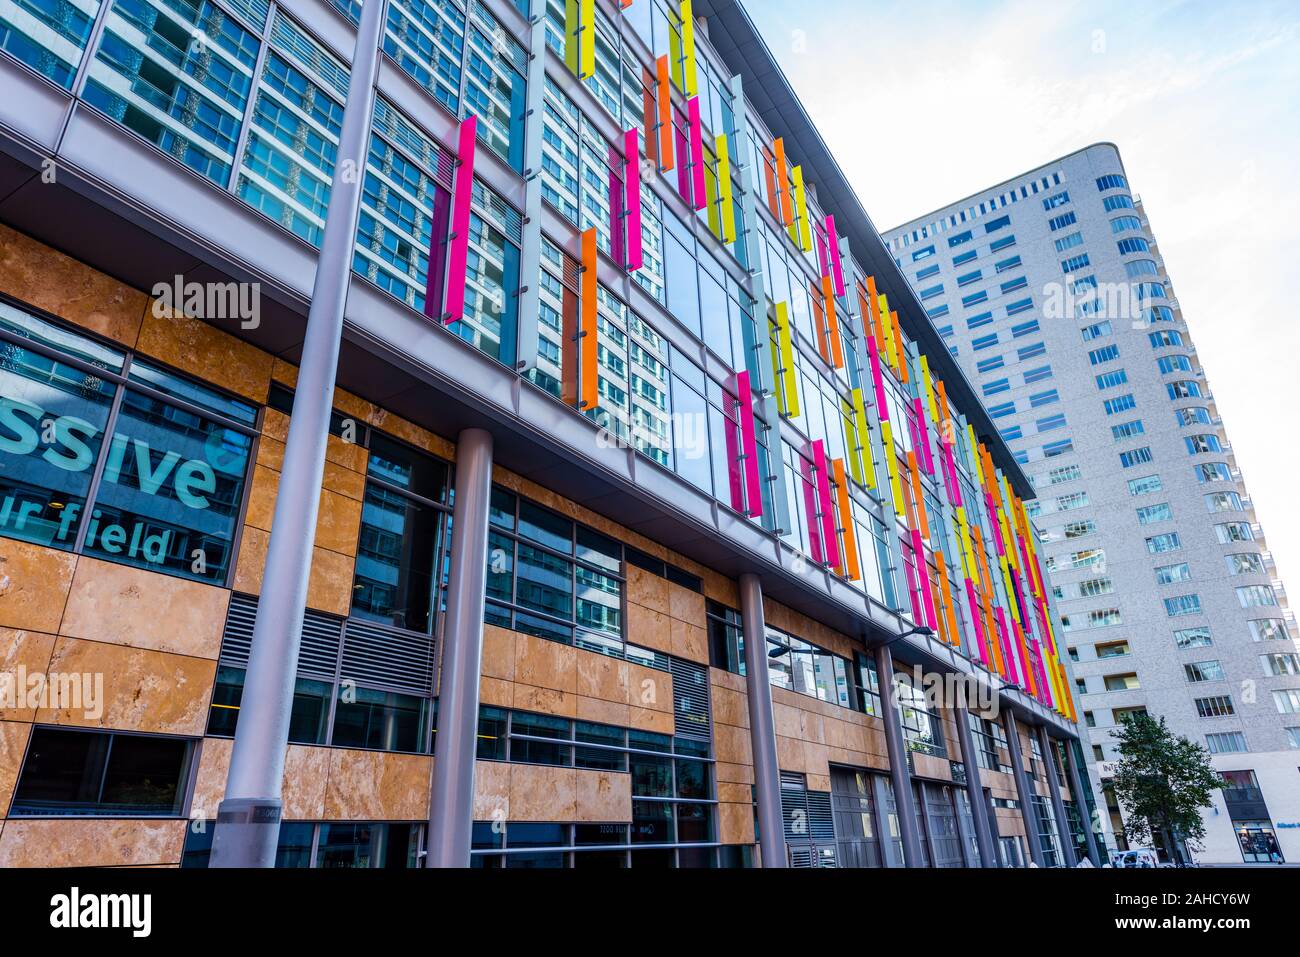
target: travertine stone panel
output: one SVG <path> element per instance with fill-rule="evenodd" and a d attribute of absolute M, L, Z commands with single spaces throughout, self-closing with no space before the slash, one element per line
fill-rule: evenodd
<path fill-rule="evenodd" d="M 636 730 L 647 731 L 671 736 L 675 730 L 675 720 L 673 714 L 665 712 L 649 710 L 633 706 L 630 709 L 628 726 Z"/>
<path fill-rule="evenodd" d="M 748 729 L 749 725 L 747 695 L 715 684 L 712 689 L 712 709 L 714 722 Z"/>
<path fill-rule="evenodd" d="M 116 341 L 129 348 L 135 345 L 149 299 L 147 295 L 4 225 L 0 225 L 0 290 L 20 300 L 76 325 Z"/>
<path fill-rule="evenodd" d="M 718 807 L 719 829 L 719 842 L 726 845 L 739 845 L 755 843 L 754 811 L 751 803 L 720 803 Z"/>
<path fill-rule="evenodd" d="M 714 725 L 714 748 L 717 761 L 735 764 L 752 765 L 753 761 L 749 730 L 725 725 Z"/>
<path fill-rule="evenodd" d="M 625 773 L 588 769 L 574 769 L 576 802 L 575 821 L 597 823 L 630 822 L 632 818 L 631 805 L 631 776 Z"/>
<path fill-rule="evenodd" d="M 670 583 L 664 578 L 634 565 L 629 565 L 627 570 L 626 593 L 628 601 L 642 606 L 650 610 L 668 614 L 671 606 L 669 596 Z"/>
<path fill-rule="evenodd" d="M 31 725 L 24 722 L 0 721 L 0 818 L 4 817 L 10 806 L 19 771 L 21 767 L 30 735 Z"/>
<path fill-rule="evenodd" d="M 324 816 L 325 796 L 333 748 L 290 744 L 287 750 L 282 787 L 283 817 L 287 820 L 319 820 Z M 189 813 L 190 818 L 213 819 L 224 794 L 233 742 L 228 738 L 203 738 L 194 794 Z"/>
<path fill-rule="evenodd" d="M 575 657 L 580 651 L 570 646 L 517 632 L 515 636 L 515 680 L 529 686 L 560 691 L 570 694 L 577 694 L 577 671 Z"/>
<path fill-rule="evenodd" d="M 626 640 L 637 645 L 672 654 L 672 640 L 670 624 L 671 619 L 668 614 L 629 602 L 627 606 L 627 619 L 625 633 Z"/>
<path fill-rule="evenodd" d="M 76 556 L 50 548 L 9 539 L 0 539 L 0 626 L 54 634 L 58 631 L 77 561 Z"/>
<path fill-rule="evenodd" d="M 628 667 L 629 704 L 635 709 L 639 708 L 664 713 L 671 716 L 674 708 L 673 685 L 672 676 L 668 673 L 629 662 Z"/>
<path fill-rule="evenodd" d="M 475 791 L 473 815 L 475 821 L 507 821 L 510 815 L 510 794 L 512 765 L 504 762 L 492 761 L 476 761 L 475 766 Z"/>
<path fill-rule="evenodd" d="M 508 709 L 513 707 L 514 699 L 514 686 L 512 682 L 484 676 L 480 680 L 480 705 L 499 707 Z"/>
<path fill-rule="evenodd" d="M 512 682 L 515 676 L 515 633 L 492 625 L 485 625 L 481 675 Z"/>
<path fill-rule="evenodd" d="M 55 636 L 37 632 L 0 628 L 0 672 L 13 676 L 15 698 L 18 705 L 25 703 L 28 684 L 17 685 L 20 667 L 29 675 L 46 673 L 55 641 Z M 33 721 L 37 709 L 24 707 L 0 708 L 0 721 Z M 7 803 L 0 806 L 0 817 L 4 813 Z"/>
<path fill-rule="evenodd" d="M 575 769 L 556 767 L 515 764 L 511 766 L 509 812 L 512 820 L 536 822 L 559 822 L 576 820 L 576 786 Z"/>
<path fill-rule="evenodd" d="M 59 637 L 56 642 L 49 666 L 51 672 L 103 675 L 102 714 L 93 718 L 83 709 L 40 709 L 36 716 L 37 722 L 101 728 L 198 736 L 202 734 L 207 722 L 209 700 L 217 663 L 213 660 L 64 637 Z"/>
<path fill-rule="evenodd" d="M 548 688 L 538 688 L 530 685 L 515 683 L 512 704 L 516 710 L 571 718 L 576 717 L 578 696 L 572 693 Z"/>
<path fill-rule="evenodd" d="M 325 800 L 324 817 L 330 820 L 427 820 L 432 761 L 430 756 L 344 749 L 332 749 Z"/>
<path fill-rule="evenodd" d="M 628 662 L 605 655 L 589 652 L 579 649 L 576 656 L 576 690 L 579 695 L 611 702 L 627 704 L 629 700 L 630 667 Z"/>
<path fill-rule="evenodd" d="M 180 863 L 187 821 L 182 820 L 82 819 L 34 820 L 12 819 L 7 821 L 0 837 L 0 867 L 139 866 Z"/>
<path fill-rule="evenodd" d="M 60 632 L 71 637 L 213 659 L 218 655 L 230 592 L 222 588 L 143 569 L 82 557 L 77 564 Z"/>
<path fill-rule="evenodd" d="M 264 402 L 268 394 L 273 356 L 203 321 L 194 319 L 161 306 L 155 309 L 152 301 L 145 312 L 137 344 L 137 351 L 260 404 Z"/>
<path fill-rule="evenodd" d="M 670 622 L 670 634 L 671 654 L 679 658 L 706 665 L 709 660 L 707 632 L 703 626 L 673 618 Z"/>
<path fill-rule="evenodd" d="M 347 615 L 350 609 L 353 591 L 354 559 L 350 556 L 314 547 L 308 588 L 307 607 L 342 616 Z M 259 596 L 269 540 L 269 532 L 246 524 L 242 532 L 233 586 L 235 591 Z"/>

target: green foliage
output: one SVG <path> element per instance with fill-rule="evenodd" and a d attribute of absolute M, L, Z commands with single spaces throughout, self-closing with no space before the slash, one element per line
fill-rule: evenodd
<path fill-rule="evenodd" d="M 1115 794 L 1125 813 L 1127 834 L 1133 844 L 1152 844 L 1155 833 L 1185 840 L 1190 847 L 1199 848 L 1205 834 L 1201 811 L 1211 806 L 1213 791 L 1221 787 L 1221 779 L 1210 763 L 1208 750 L 1170 731 L 1164 718 L 1155 719 L 1144 712 L 1125 717 L 1119 730 L 1113 732 L 1121 756 L 1112 783 Z"/>

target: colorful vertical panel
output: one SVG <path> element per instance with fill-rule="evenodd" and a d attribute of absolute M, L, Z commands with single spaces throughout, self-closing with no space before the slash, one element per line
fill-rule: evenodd
<path fill-rule="evenodd" d="M 777 353 L 779 364 L 777 379 L 780 386 L 779 392 L 781 413 L 796 419 L 800 414 L 800 409 L 797 384 L 798 378 L 794 360 L 794 350 L 789 309 L 787 302 L 779 302 L 775 306 L 777 330 Z"/>
<path fill-rule="evenodd" d="M 860 580 L 861 576 L 849 487 L 845 472 L 843 459 L 835 459 L 831 462 L 839 509 L 839 525 L 843 532 L 843 559 L 836 571 L 854 581 Z"/>
<path fill-rule="evenodd" d="M 843 344 L 838 321 L 836 300 L 833 290 L 831 277 L 825 276 L 822 280 L 821 287 L 823 299 L 825 305 L 830 362 L 833 367 L 839 369 L 844 368 Z"/>
<path fill-rule="evenodd" d="M 715 141 L 718 165 L 719 201 L 721 225 L 720 239 L 725 244 L 732 244 L 736 242 L 735 211 L 730 158 L 730 145 L 728 137 L 724 134 L 719 134 Z"/>
<path fill-rule="evenodd" d="M 779 202 L 780 218 L 781 223 L 789 228 L 794 222 L 794 213 L 790 190 L 790 178 L 784 146 L 783 138 L 778 137 L 774 142 L 773 148 L 775 152 L 777 197 Z"/>
<path fill-rule="evenodd" d="M 460 123 L 458 139 L 457 162 L 453 184 L 452 231 L 448 252 L 446 306 L 444 313 L 444 324 L 450 324 L 464 319 L 466 279 L 473 188 L 477 117 L 471 114 Z"/>
<path fill-rule="evenodd" d="M 816 471 L 818 503 L 819 507 L 824 548 L 823 562 L 835 568 L 840 567 L 841 561 L 833 501 L 830 486 L 828 462 L 823 439 L 812 442 L 813 461 Z"/>
<path fill-rule="evenodd" d="M 795 213 L 794 217 L 795 222 L 791 224 L 792 228 L 797 227 L 797 231 L 791 233 L 792 238 L 804 252 L 813 252 L 811 225 L 808 218 L 807 199 L 803 175 L 802 166 L 795 166 L 791 173 L 794 192 Z"/>
<path fill-rule="evenodd" d="M 688 103 L 689 144 L 691 160 L 691 190 L 695 210 L 703 209 L 707 204 L 706 183 L 700 98 L 696 96 L 691 98 Z"/>
<path fill-rule="evenodd" d="M 642 223 L 641 182 L 639 151 L 639 139 L 637 131 L 633 128 L 626 131 L 624 135 L 625 179 L 625 206 L 627 245 L 627 255 L 626 264 L 629 270 L 635 271 L 643 266 L 644 256 Z"/>
<path fill-rule="evenodd" d="M 756 429 L 752 388 L 748 370 L 737 373 L 736 384 L 739 397 L 739 420 L 744 460 L 744 472 L 746 483 L 746 514 L 752 517 L 762 516 L 761 478 L 759 470 Z"/>
<path fill-rule="evenodd" d="M 698 93 L 697 68 L 694 30 L 695 26 L 691 0 L 682 0 L 679 12 L 681 27 L 682 69 L 682 89 L 685 96 L 694 98 Z"/>
<path fill-rule="evenodd" d="M 658 138 L 659 168 L 661 172 L 674 169 L 674 139 L 672 117 L 672 105 L 669 75 L 669 60 L 666 54 L 656 60 L 658 121 Z"/>
<path fill-rule="evenodd" d="M 842 297 L 846 295 L 846 290 L 840 248 L 840 241 L 833 215 L 827 214 L 825 224 L 832 276 L 834 280 L 836 296 Z"/>
<path fill-rule="evenodd" d="M 586 410 L 595 409 L 599 403 L 598 374 L 598 331 L 597 292 L 598 240 L 596 228 L 591 228 L 581 233 L 581 271 L 579 313 L 578 350 L 580 371 L 579 376 L 579 409 Z"/>

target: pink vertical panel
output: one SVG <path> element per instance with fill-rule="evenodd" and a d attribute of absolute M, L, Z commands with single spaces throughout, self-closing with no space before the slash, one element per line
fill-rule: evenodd
<path fill-rule="evenodd" d="M 753 398 L 749 372 L 745 370 L 737 374 L 736 383 L 739 396 L 739 418 L 743 447 L 748 507 L 745 513 L 752 517 L 762 516 L 762 505 L 761 482 L 759 471 Z"/>
<path fill-rule="evenodd" d="M 923 401 L 919 396 L 913 399 L 913 405 L 917 423 L 918 437 L 922 451 L 922 462 L 927 475 L 934 476 L 934 465 L 932 455 L 929 430 Z"/>
<path fill-rule="evenodd" d="M 926 624 L 933 630 L 938 631 L 938 625 L 932 590 L 930 586 L 929 567 L 924 553 L 922 536 L 919 530 L 913 529 L 910 531 L 922 600 L 926 618 Z"/>
<path fill-rule="evenodd" d="M 889 413 L 888 406 L 885 400 L 885 394 L 878 347 L 874 336 L 867 335 L 868 351 L 879 419 L 883 422 L 889 421 Z"/>
<path fill-rule="evenodd" d="M 825 276 L 829 275 L 829 261 L 826 241 L 821 231 L 817 229 L 815 237 L 819 264 L 820 275 Z"/>
<path fill-rule="evenodd" d="M 943 446 L 943 453 L 950 483 L 950 497 L 954 507 L 963 507 L 963 502 L 960 484 L 952 451 L 951 443 L 944 441 Z"/>
<path fill-rule="evenodd" d="M 1000 605 L 994 605 L 994 612 L 999 631 L 999 636 L 1004 653 L 1004 660 L 1009 664 L 1012 671 L 1017 673 L 1010 676 L 1015 683 L 1024 687 L 1024 676 L 1026 672 L 1021 651 L 1018 646 L 1013 650 L 1011 637 L 1007 627 L 1005 611 Z M 1015 660 L 1020 658 L 1019 667 Z"/>
<path fill-rule="evenodd" d="M 990 523 L 993 528 L 997 554 L 999 557 L 1005 556 L 1006 552 L 1001 526 L 996 509 L 993 503 L 992 495 L 986 489 L 985 494 L 985 503 Z"/>
<path fill-rule="evenodd" d="M 983 629 L 983 620 L 976 599 L 974 585 L 972 581 L 968 576 L 965 580 L 965 588 L 981 661 L 987 669 L 992 670 L 989 654 L 987 648 L 987 641 Z"/>
<path fill-rule="evenodd" d="M 471 114 L 460 123 L 457 156 L 458 162 L 454 182 L 450 249 L 448 255 L 446 305 L 443 323 L 450 324 L 464 318 L 466 278 L 476 139 L 477 117 Z"/>
<path fill-rule="evenodd" d="M 739 399 L 733 399 L 724 392 L 725 414 L 728 423 L 725 429 L 725 440 L 728 465 L 728 475 L 731 506 L 738 512 L 745 512 L 742 466 L 743 457 L 741 448 L 739 426 L 733 422 L 738 423 L 741 413 L 741 405 Z"/>
<path fill-rule="evenodd" d="M 619 173 L 623 163 L 623 155 L 617 147 L 610 147 L 608 153 L 609 181 L 610 233 L 611 237 L 610 252 L 611 258 L 616 262 L 623 262 L 625 245 L 624 228 L 624 182 Z"/>
<path fill-rule="evenodd" d="M 692 195 L 690 170 L 691 164 L 687 162 L 677 162 L 678 182 L 678 193 L 688 204 L 692 202 Z M 688 142 L 685 134 L 674 125 L 675 148 L 677 157 L 685 157 L 688 152 Z"/>
<path fill-rule="evenodd" d="M 817 480 L 821 517 L 821 523 L 826 546 L 826 563 L 833 567 L 837 567 L 841 564 L 836 517 L 831 494 L 828 464 L 823 440 L 816 440 L 812 447 L 817 476 Z"/>
<path fill-rule="evenodd" d="M 694 208 L 698 210 L 706 208 L 707 202 L 700 99 L 697 95 L 688 101 L 688 114 L 692 179 Z"/>
<path fill-rule="evenodd" d="M 815 563 L 822 563 L 824 559 L 824 551 L 822 545 L 824 535 L 820 524 L 814 519 L 819 510 L 816 483 L 812 463 L 800 455 L 805 512 L 809 518 L 808 531 L 811 555 Z"/>
<path fill-rule="evenodd" d="M 841 255 L 839 247 L 839 239 L 835 224 L 833 215 L 826 215 L 826 231 L 828 235 L 828 242 L 832 275 L 834 280 L 836 295 L 842 297 L 847 293 L 844 281 Z"/>
<path fill-rule="evenodd" d="M 627 269 L 634 271 L 641 268 L 643 264 L 643 245 L 640 164 L 638 131 L 634 128 L 624 132 L 624 150 L 626 162 L 625 173 L 625 183 L 626 195 L 625 200 L 627 231 Z"/>

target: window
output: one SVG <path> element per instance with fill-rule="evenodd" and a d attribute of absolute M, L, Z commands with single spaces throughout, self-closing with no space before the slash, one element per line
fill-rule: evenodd
<path fill-rule="evenodd" d="M 11 817 L 101 816 L 110 817 L 178 817 L 182 813 L 193 741 L 183 738 L 34 726 L 9 813 Z"/>
<path fill-rule="evenodd" d="M 1138 465 L 1150 463 L 1153 458 L 1151 451 L 1149 447 L 1144 447 L 1138 449 L 1124 452 L 1120 454 L 1120 460 L 1122 468 L 1130 468 Z"/>
<path fill-rule="evenodd" d="M 953 257 L 952 262 L 954 267 L 959 267 L 977 259 L 979 254 L 977 250 L 972 249 Z"/>
<path fill-rule="evenodd" d="M 1264 607 L 1273 607 L 1277 605 L 1276 596 L 1272 587 L 1267 585 L 1237 586 L 1236 591 L 1241 608 Z"/>
<path fill-rule="evenodd" d="M 1038 419 L 1036 424 L 1039 432 L 1041 433 L 1054 430 L 1060 428 L 1066 427 L 1067 423 L 1066 417 L 1064 413 L 1060 413 L 1054 415 Z"/>
<path fill-rule="evenodd" d="M 958 287 L 962 287 L 978 281 L 982 278 L 982 270 L 976 270 L 957 277 Z"/>
<path fill-rule="evenodd" d="M 993 319 L 992 313 L 987 311 L 970 317 L 966 320 L 968 330 L 973 330 L 992 323 Z"/>
<path fill-rule="evenodd" d="M 1275 705 L 1279 713 L 1288 714 L 1295 714 L 1300 713 L 1300 690 L 1292 689 L 1274 691 L 1273 696 Z"/>
<path fill-rule="evenodd" d="M 1071 273 L 1090 266 L 1090 257 L 1086 254 L 1075 256 L 1061 262 L 1062 272 L 1067 275 Z"/>
<path fill-rule="evenodd" d="M 1111 427 L 1113 441 L 1123 441 L 1134 438 L 1143 434 L 1145 432 L 1143 422 L 1139 419 L 1113 426 Z"/>
<path fill-rule="evenodd" d="M 1142 226 L 1141 221 L 1134 215 L 1117 217 L 1111 221 L 1112 234 L 1118 234 L 1127 231 L 1132 231 L 1141 230 Z"/>
<path fill-rule="evenodd" d="M 1127 656 L 1132 653 L 1130 647 L 1127 641 L 1117 641 L 1113 642 L 1099 643 L 1094 646 L 1095 652 L 1096 659 L 1106 659 Z"/>
<path fill-rule="evenodd" d="M 993 241 L 990 246 L 990 251 L 997 252 L 1016 245 L 1016 237 L 1013 235 L 1008 235 Z"/>
<path fill-rule="evenodd" d="M 1010 222 L 1010 217 L 1005 215 L 996 219 L 989 221 L 985 226 L 986 234 L 990 234 L 1008 226 Z"/>
<path fill-rule="evenodd" d="M 1209 627 L 1204 625 L 1190 628 L 1181 629 L 1174 632 L 1174 636 L 1177 647 L 1181 650 L 1185 650 L 1204 647 L 1210 647 L 1213 643 Z"/>
<path fill-rule="evenodd" d="M 950 249 L 969 242 L 972 238 L 972 232 L 968 230 L 955 236 L 949 237 L 948 242 Z"/>
<path fill-rule="evenodd" d="M 999 337 L 997 333 L 993 333 L 988 335 L 976 338 L 971 343 L 973 351 L 980 351 L 989 348 L 998 344 Z"/>
<path fill-rule="evenodd" d="M 1172 508 L 1167 502 L 1155 505 L 1142 507 L 1136 510 L 1138 519 L 1140 525 L 1144 525 L 1173 520 Z"/>
<path fill-rule="evenodd" d="M 1006 402 L 988 407 L 988 413 L 990 417 L 995 419 L 1005 417 L 1014 414 L 1016 410 L 1015 402 Z"/>
<path fill-rule="evenodd" d="M 1063 527 L 1063 531 L 1065 539 L 1072 539 L 1086 536 L 1096 530 L 1095 522 L 1091 520 L 1084 520 L 1068 523 Z"/>
<path fill-rule="evenodd" d="M 1292 676 L 1300 674 L 1300 655 L 1293 653 L 1279 653 L 1259 656 L 1264 676 Z"/>
<path fill-rule="evenodd" d="M 985 383 L 982 387 L 983 395 L 987 398 L 1010 390 L 1010 383 L 1008 378 L 1003 378 Z"/>
<path fill-rule="evenodd" d="M 853 707 L 864 710 L 860 702 L 855 702 L 850 690 L 850 678 L 853 667 L 849 661 L 802 640 L 769 627 L 767 634 L 769 657 L 769 677 L 773 685 L 817 698 L 828 703 L 848 708 Z M 871 693 L 879 692 L 874 685 L 866 688 Z M 861 689 L 861 675 L 855 675 L 856 682 Z"/>
<path fill-rule="evenodd" d="M 1215 424 L 1209 410 L 1203 407 L 1186 407 L 1175 410 L 1175 417 L 1179 426 L 1184 427 L 1196 425 L 1210 426 Z"/>
<path fill-rule="evenodd" d="M 928 710 L 925 694 L 914 685 L 909 675 L 898 672 L 895 676 L 895 686 L 902 727 L 907 749 L 941 757 L 947 755 L 941 721 Z"/>
<path fill-rule="evenodd" d="M 1071 439 L 1066 439 L 1055 442 L 1046 444 L 1043 447 L 1044 457 L 1051 458 L 1067 454 L 1073 451 L 1073 444 Z"/>
<path fill-rule="evenodd" d="M 988 295 L 987 291 L 981 290 L 963 297 L 962 304 L 964 308 L 970 308 L 988 300 Z"/>
<path fill-rule="evenodd" d="M 999 274 L 1022 266 L 1022 258 L 1018 255 L 998 261 L 995 265 L 995 271 Z"/>
<path fill-rule="evenodd" d="M 1239 522 L 1219 524 L 1215 526 L 1217 538 L 1220 544 L 1225 544 L 1252 541 L 1254 537 L 1250 524 Z"/>
<path fill-rule="evenodd" d="M 1139 496 L 1159 492 L 1163 490 L 1162 482 L 1159 475 L 1153 475 L 1137 479 L 1129 480 L 1128 485 L 1129 494 L 1133 496 Z"/>
<path fill-rule="evenodd" d="M 933 245 L 914 251 L 912 255 L 912 261 L 917 262 L 935 255 L 935 247 Z"/>
<path fill-rule="evenodd" d="M 1056 388 L 1042 392 L 1030 395 L 1030 406 L 1036 408 L 1054 404 L 1060 401 L 1060 397 Z"/>
<path fill-rule="evenodd" d="M 1135 408 L 1136 404 L 1135 397 L 1131 394 L 1124 394 L 1111 399 L 1104 400 L 1104 409 L 1107 415 L 1114 415 Z"/>
<path fill-rule="evenodd" d="M 1082 474 L 1080 466 L 1076 465 L 1070 465 L 1051 469 L 1047 474 L 1048 485 L 1056 485 L 1078 480 L 1082 478 Z"/>
<path fill-rule="evenodd" d="M 1113 330 L 1112 323 L 1108 320 L 1090 325 L 1081 329 L 1081 334 L 1083 341 L 1088 342 L 1112 334 Z"/>
<path fill-rule="evenodd" d="M 1153 349 L 1169 347 L 1179 347 L 1183 346 L 1183 340 L 1180 332 L 1173 330 L 1164 330 L 1155 332 L 1149 334 L 1148 338 Z"/>
<path fill-rule="evenodd" d="M 944 293 L 944 286 L 941 284 L 921 290 L 918 295 L 920 299 L 924 301 Z"/>
<path fill-rule="evenodd" d="M 1179 563 L 1156 568 L 1155 573 L 1157 584 L 1164 585 L 1191 580 L 1189 563 Z"/>
<path fill-rule="evenodd" d="M 1207 748 L 1211 754 L 1244 753 L 1249 750 L 1243 732 L 1227 732 L 1223 733 L 1206 734 L 1206 740 Z"/>
<path fill-rule="evenodd" d="M 1145 539 L 1148 551 L 1152 554 L 1160 554 L 1180 549 L 1181 543 L 1178 533 L 1171 532 Z"/>
<path fill-rule="evenodd" d="M 1167 617 L 1177 617 L 1201 613 L 1202 607 L 1200 597 L 1195 594 L 1190 594 L 1163 599 L 1163 603 Z"/>
<path fill-rule="evenodd" d="M 1136 690 L 1140 689 L 1140 683 L 1135 673 L 1127 673 L 1125 674 L 1107 675 L 1104 679 L 1105 688 L 1107 692 Z"/>
<path fill-rule="evenodd" d="M 989 372 L 1001 368 L 1006 364 L 1003 356 L 995 356 L 987 359 L 981 360 L 977 363 L 977 371 L 981 373 Z"/>
<path fill-rule="evenodd" d="M 1099 390 L 1103 391 L 1107 389 L 1116 387 L 1128 383 L 1127 375 L 1125 370 L 1121 369 L 1114 371 L 1105 373 L 1096 377 L 1096 384 Z"/>
<path fill-rule="evenodd" d="M 1082 581 L 1079 585 L 1079 593 L 1081 598 L 1098 597 L 1108 594 L 1113 593 L 1113 581 L 1108 578 L 1100 578 Z"/>
<path fill-rule="evenodd" d="M 1062 191 L 1043 200 L 1043 206 L 1045 211 L 1050 211 L 1064 205 L 1069 203 L 1070 199 L 1068 191 Z"/>
<path fill-rule="evenodd" d="M 1112 361 L 1120 356 L 1118 345 L 1109 345 L 1100 349 L 1091 351 L 1087 354 L 1091 365 L 1097 365 Z"/>
<path fill-rule="evenodd" d="M 1024 383 L 1028 385 L 1053 378 L 1053 371 L 1050 365 L 1028 370 L 1024 373 Z"/>
<path fill-rule="evenodd" d="M 1185 674 L 1188 682 L 1195 683 L 1224 680 L 1226 676 L 1221 664 L 1218 660 L 1208 660 L 1199 662 L 1188 663 L 1184 665 Z"/>
<path fill-rule="evenodd" d="M 1174 401 L 1189 398 L 1202 398 L 1202 393 L 1198 382 L 1184 380 L 1168 383 L 1166 387 L 1169 398 Z"/>
<path fill-rule="evenodd" d="M 1122 209 L 1131 209 L 1135 208 L 1133 201 L 1128 195 L 1116 195 L 1104 198 L 1103 205 L 1106 212 L 1111 212 Z"/>
<path fill-rule="evenodd" d="M 1218 513 L 1228 511 L 1244 511 L 1244 506 L 1240 495 L 1234 491 L 1209 493 L 1205 497 L 1207 511 L 1211 513 Z"/>
<path fill-rule="evenodd" d="M 1127 189 L 1127 184 L 1126 180 L 1121 174 L 1109 174 L 1097 179 L 1097 188 L 1102 192 L 1113 189 Z"/>
<path fill-rule="evenodd" d="M 1128 261 L 1124 263 L 1126 277 L 1132 280 L 1159 275 L 1159 268 L 1153 260 L 1146 259 Z"/>
<path fill-rule="evenodd" d="M 1019 361 L 1025 361 L 1045 354 L 1046 348 L 1044 342 L 1039 342 L 1028 346 L 1023 347 L 1017 350 L 1017 356 Z"/>
<path fill-rule="evenodd" d="M 1054 232 L 1073 224 L 1078 220 L 1074 212 L 1069 213 L 1049 219 L 1049 224 L 1050 230 Z"/>
<path fill-rule="evenodd" d="M 1246 574 L 1263 574 L 1265 570 L 1263 559 L 1259 553 L 1237 553 L 1225 556 L 1229 575 L 1235 576 Z"/>
<path fill-rule="evenodd" d="M 1183 438 L 1189 455 L 1223 452 L 1223 448 L 1219 436 L 1212 434 L 1189 436 Z"/>
<path fill-rule="evenodd" d="M 1006 295 L 1010 293 L 1028 287 L 1028 282 L 1026 277 L 1023 276 L 1001 283 L 999 288 L 1002 295 Z"/>
<path fill-rule="evenodd" d="M 1300 748 L 1300 727 L 1291 727 L 1286 729 L 1288 734 L 1289 744 L 1290 748 Z"/>
<path fill-rule="evenodd" d="M 1195 466 L 1195 473 L 1199 482 L 1203 483 L 1212 482 L 1227 482 L 1232 481 L 1232 473 L 1226 463 L 1200 463 Z"/>
<path fill-rule="evenodd" d="M 1184 372 L 1189 373 L 1193 371 L 1193 367 L 1189 357 L 1180 353 L 1159 358 L 1157 364 L 1159 373 L 1165 375 L 1177 372 Z"/>
<path fill-rule="evenodd" d="M 1020 338 L 1024 336 L 1038 332 L 1040 328 L 1039 320 L 1031 320 L 1031 321 L 1012 326 L 1011 330 L 1013 338 Z"/>
<path fill-rule="evenodd" d="M 939 274 L 941 268 L 937 263 L 921 270 L 916 274 L 916 278 L 919 282 Z"/>
<path fill-rule="evenodd" d="M 1011 317 L 1022 313 L 1028 311 L 1033 308 L 1033 303 L 1032 298 L 1025 298 L 1007 305 L 1006 310 L 1007 316 Z"/>
<path fill-rule="evenodd" d="M 0 436 L 0 493 L 0 535 L 71 551 L 81 535 L 83 552 L 98 558 L 216 584 L 225 584 L 229 575 L 257 417 L 256 407 L 135 357 L 128 366 L 126 354 L 0 302 L 0 336 L 6 338 L 0 376 L 5 427 Z M 87 502 L 94 474 L 103 474 L 94 501 Z M 27 347 L 32 342 L 53 351 L 57 359 Z M 82 528 L 87 512 L 94 519 Z"/>
<path fill-rule="evenodd" d="M 1249 622 L 1253 640 L 1257 642 L 1261 641 L 1280 640 L 1289 641 L 1291 637 L 1284 621 L 1277 619 L 1257 619 Z"/>

